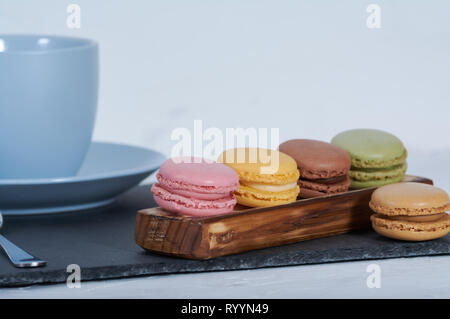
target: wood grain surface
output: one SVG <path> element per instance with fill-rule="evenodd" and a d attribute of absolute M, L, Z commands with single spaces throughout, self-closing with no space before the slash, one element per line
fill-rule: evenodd
<path fill-rule="evenodd" d="M 336 235 L 354 230 L 370 228 L 370 216 L 372 212 L 368 205 L 372 192 L 377 188 L 370 188 L 309 199 L 302 199 L 290 204 L 263 208 L 249 208 L 238 206 L 232 213 L 209 217 L 194 217 L 178 215 L 164 210 L 158 207 L 138 211 L 135 229 L 135 242 L 144 249 L 158 253 L 192 259 L 206 259 L 258 249 L 292 243 L 317 238 Z M 405 176 L 404 182 L 409 181 L 432 184 L 430 179 L 413 176 Z"/>

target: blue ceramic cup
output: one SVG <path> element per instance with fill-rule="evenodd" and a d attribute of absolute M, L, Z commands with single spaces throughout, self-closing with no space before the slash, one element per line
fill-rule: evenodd
<path fill-rule="evenodd" d="M 86 39 L 55 36 L 25 35 L 0 35 L 0 179 L 24 179 L 65 177 L 75 175 L 81 166 L 90 145 L 96 116 L 98 89 L 98 46 L 96 42 Z"/>

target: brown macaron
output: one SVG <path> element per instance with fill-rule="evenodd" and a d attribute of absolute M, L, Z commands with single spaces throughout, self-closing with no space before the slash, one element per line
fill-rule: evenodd
<path fill-rule="evenodd" d="M 450 208 L 450 202 L 448 194 L 442 189 L 427 184 L 407 182 L 409 183 L 400 183 L 383 186 L 377 189 L 373 192 L 369 206 L 376 213 L 371 216 L 372 227 L 375 231 L 381 235 L 395 239 L 409 241 L 422 241 L 436 239 L 447 235 L 450 231 L 450 216 L 446 213 Z"/>
<path fill-rule="evenodd" d="M 351 159 L 348 153 L 339 147 L 326 142 L 307 139 L 294 139 L 282 143 L 279 147 L 280 151 L 289 155 L 296 161 L 300 172 L 300 178 L 298 182 L 300 189 L 299 197 L 304 198 L 308 198 L 315 197 L 347 191 L 351 183 L 348 173 L 351 166 Z"/>

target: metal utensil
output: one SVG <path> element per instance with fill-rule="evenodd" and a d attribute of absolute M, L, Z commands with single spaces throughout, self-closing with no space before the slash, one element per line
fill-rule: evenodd
<path fill-rule="evenodd" d="M 47 262 L 33 256 L 15 245 L 8 240 L 4 236 L 0 235 L 0 245 L 3 249 L 7 255 L 14 266 L 20 268 L 25 268 L 38 267 L 45 266 Z M 0 229 L 3 224 L 3 217 L 0 211 Z"/>

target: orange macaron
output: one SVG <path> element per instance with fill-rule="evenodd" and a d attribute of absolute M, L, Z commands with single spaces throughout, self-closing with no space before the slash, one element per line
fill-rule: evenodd
<path fill-rule="evenodd" d="M 375 190 L 372 195 L 369 205 L 371 209 L 376 213 L 371 216 L 372 227 L 375 231 L 381 235 L 395 239 L 409 241 L 422 241 L 436 239 L 447 235 L 450 231 L 450 215 L 446 213 L 450 208 L 450 202 L 448 194 L 442 189 L 426 184 L 408 182 L 410 183 L 400 183 L 383 186 Z"/>

